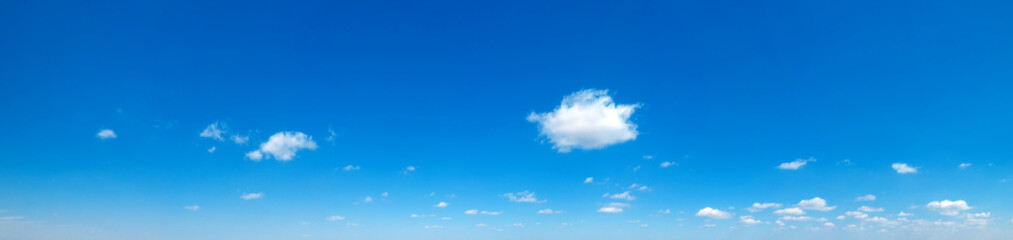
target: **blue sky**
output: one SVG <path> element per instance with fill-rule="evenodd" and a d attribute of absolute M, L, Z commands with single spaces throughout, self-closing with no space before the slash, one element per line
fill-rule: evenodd
<path fill-rule="evenodd" d="M 0 125 L 5 126 L 0 151 L 0 239 L 770 239 L 1000 239 L 1013 233 L 1013 165 L 1013 70 L 1013 3 L 1002 2 L 748 1 L 592 2 L 583 1 L 435 2 L 74 2 L 0 2 Z"/>

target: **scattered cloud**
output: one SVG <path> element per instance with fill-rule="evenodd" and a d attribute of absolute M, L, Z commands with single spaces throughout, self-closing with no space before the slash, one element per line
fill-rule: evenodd
<path fill-rule="evenodd" d="M 96 135 L 98 138 L 103 140 L 108 139 L 113 139 L 117 138 L 117 136 L 113 130 L 109 129 L 101 129 Z"/>
<path fill-rule="evenodd" d="M 753 216 L 748 215 L 746 216 L 740 216 L 740 220 L 739 223 L 741 223 L 745 225 L 753 225 L 762 223 L 762 222 L 753 218 Z"/>
<path fill-rule="evenodd" d="M 965 201 L 963 200 L 952 201 L 948 200 L 944 200 L 942 201 L 933 201 L 927 204 L 925 207 L 930 210 L 938 212 L 942 215 L 947 216 L 956 216 L 962 211 L 971 209 Z"/>
<path fill-rule="evenodd" d="M 873 201 L 877 199 L 877 198 L 875 195 L 869 194 L 867 195 L 856 197 L 855 201 Z"/>
<path fill-rule="evenodd" d="M 565 97 L 557 108 L 553 112 L 543 113 L 532 113 L 528 115 L 527 121 L 538 123 L 541 135 L 547 138 L 559 152 L 568 152 L 574 149 L 593 150 L 636 139 L 638 134 L 636 125 L 628 119 L 640 105 L 634 104 L 615 104 L 606 90 L 585 89 L 574 93 Z"/>
<path fill-rule="evenodd" d="M 359 170 L 360 168 L 360 166 L 346 165 L 348 166 L 343 167 L 342 170 L 347 171 Z"/>
<path fill-rule="evenodd" d="M 433 206 L 436 207 L 441 208 L 445 208 L 450 205 L 448 204 L 450 203 L 444 202 L 440 202 L 437 204 Z"/>
<path fill-rule="evenodd" d="M 630 201 L 636 200 L 636 197 L 632 196 L 629 191 L 627 191 L 622 193 L 611 194 L 611 195 L 607 193 L 604 194 L 603 197 L 607 197 L 613 199 L 621 199 L 625 200 Z"/>
<path fill-rule="evenodd" d="M 717 219 L 726 219 L 731 218 L 733 214 L 716 209 L 710 208 L 711 207 L 706 207 L 704 208 L 699 210 L 695 215 L 695 216 L 704 218 Z"/>
<path fill-rule="evenodd" d="M 785 221 L 807 221 L 812 220 L 812 217 L 806 216 L 784 216 L 778 219 Z"/>
<path fill-rule="evenodd" d="M 336 221 L 345 220 L 345 217 L 336 215 L 334 216 L 330 216 L 326 218 L 324 218 L 328 221 Z"/>
<path fill-rule="evenodd" d="M 897 173 L 902 174 L 917 173 L 917 168 L 915 167 L 909 166 L 908 164 L 904 163 L 893 163 L 891 166 Z"/>
<path fill-rule="evenodd" d="M 670 161 L 664 161 L 666 162 L 661 162 L 659 165 L 660 167 L 665 168 L 672 166 L 677 166 L 678 164 L 674 162 Z"/>
<path fill-rule="evenodd" d="M 588 183 L 592 183 L 593 181 L 593 177 L 587 177 L 584 181 L 583 183 L 588 184 Z"/>
<path fill-rule="evenodd" d="M 484 210 L 480 211 L 476 209 L 469 209 L 471 210 L 466 210 L 464 213 L 467 215 L 480 215 L 478 214 L 485 215 L 491 215 L 493 216 L 502 214 L 504 212 L 496 211 L 486 211 Z"/>
<path fill-rule="evenodd" d="M 293 159 L 298 151 L 303 149 L 314 150 L 318 147 L 311 137 L 301 132 L 278 132 L 270 137 L 268 141 L 261 144 L 260 149 L 247 153 L 247 157 L 253 160 L 258 161 L 262 159 L 264 154 L 272 156 L 277 160 L 282 161 L 289 161 Z"/>
<path fill-rule="evenodd" d="M 777 168 L 784 170 L 796 170 L 804 166 L 809 162 L 817 160 L 813 158 L 809 158 L 807 159 L 797 159 L 791 162 L 781 163 Z"/>
<path fill-rule="evenodd" d="M 798 208 L 784 208 L 786 209 L 782 209 L 774 211 L 774 214 L 783 215 L 804 215 L 805 213 L 802 209 Z"/>
<path fill-rule="evenodd" d="M 248 193 L 240 196 L 241 199 L 248 200 L 259 199 L 263 197 L 264 193 L 260 192 L 256 193 Z"/>
<path fill-rule="evenodd" d="M 406 166 L 401 172 L 404 174 L 408 174 L 415 171 L 416 169 L 416 167 L 412 166 Z"/>
<path fill-rule="evenodd" d="M 868 217 L 868 214 L 858 211 L 849 211 L 844 214 L 847 216 L 849 216 L 856 219 L 864 219 Z"/>
<path fill-rule="evenodd" d="M 800 201 L 796 206 L 806 210 L 827 211 L 833 210 L 837 206 L 827 206 L 826 202 L 823 198 L 815 197 L 813 199 L 805 200 Z"/>
<path fill-rule="evenodd" d="M 881 212 L 885 210 L 882 208 L 875 208 L 863 205 L 864 206 L 859 207 L 858 210 L 858 211 L 867 212 Z"/>
<path fill-rule="evenodd" d="M 512 193 L 507 193 L 502 196 L 509 198 L 509 201 L 514 202 L 535 203 L 539 203 L 546 202 L 546 200 L 540 200 L 536 198 L 535 193 L 527 191 L 522 191 L 524 192 Z"/>
<path fill-rule="evenodd" d="M 225 133 L 224 127 L 218 122 L 214 122 L 205 128 L 199 135 L 201 137 L 207 138 L 211 138 L 220 141 L 225 141 L 221 134 Z"/>
<path fill-rule="evenodd" d="M 897 215 L 897 216 L 902 217 L 913 216 L 914 214 L 902 212 L 899 212 Z"/>
<path fill-rule="evenodd" d="M 751 207 L 747 208 L 746 210 L 750 212 L 759 212 L 765 210 L 763 209 L 772 208 L 780 208 L 784 205 L 777 203 L 753 203 Z"/>
<path fill-rule="evenodd" d="M 213 146 L 207 150 L 209 153 L 214 153 L 216 149 L 216 148 L 217 147 Z"/>
<path fill-rule="evenodd" d="M 239 135 L 233 135 L 229 138 L 236 144 L 242 145 L 245 144 L 249 141 L 249 136 Z"/>
<path fill-rule="evenodd" d="M 604 206 L 597 210 L 597 212 L 604 213 L 618 213 L 623 212 L 623 208 L 627 208 L 631 205 L 624 203 L 612 202 L 614 203 L 609 203 L 608 205 Z"/>
<path fill-rule="evenodd" d="M 424 229 L 440 229 L 444 228 L 444 226 L 436 225 L 426 225 L 425 224 Z"/>
<path fill-rule="evenodd" d="M 959 168 L 964 169 L 969 167 L 972 166 L 972 163 L 960 163 L 958 166 Z"/>
<path fill-rule="evenodd" d="M 197 205 L 190 205 L 182 207 L 187 210 L 194 211 L 196 211 L 200 209 L 201 208 Z"/>
<path fill-rule="evenodd" d="M 537 211 L 537 214 L 558 214 L 562 213 L 562 211 L 556 210 L 555 211 L 551 209 L 542 209 Z"/>
<path fill-rule="evenodd" d="M 364 198 L 363 201 L 363 202 L 368 203 L 373 201 L 374 200 L 370 197 L 372 196 L 368 196 Z"/>

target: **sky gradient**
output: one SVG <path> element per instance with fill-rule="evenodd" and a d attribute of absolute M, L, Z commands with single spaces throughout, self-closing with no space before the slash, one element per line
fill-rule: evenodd
<path fill-rule="evenodd" d="M 0 4 L 0 123 L 4 127 L 0 151 L 0 239 L 1006 239 L 1013 231 L 1013 43 L 1013 2 L 749 1 L 588 2 L 584 1 L 467 1 L 267 2 L 261 1 L 139 2 L 6 1 Z"/>

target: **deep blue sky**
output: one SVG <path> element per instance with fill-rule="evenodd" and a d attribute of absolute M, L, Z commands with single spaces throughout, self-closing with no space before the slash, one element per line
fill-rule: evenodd
<path fill-rule="evenodd" d="M 0 239 L 468 239 L 810 239 L 815 237 L 845 239 L 999 239 L 1012 233 L 1013 169 L 1013 1 L 842 2 L 783 1 L 557 2 L 534 1 L 402 2 L 134 2 L 5 1 L 0 4 L 0 123 L 4 128 L 0 150 Z M 565 97 L 585 89 L 605 89 L 617 105 L 639 104 L 627 122 L 636 125 L 637 138 L 598 148 L 560 152 L 528 114 L 553 112 Z M 246 155 L 280 132 L 302 132 L 319 147 L 300 150 L 291 161 L 251 160 Z M 824 198 L 834 211 L 805 210 L 810 221 L 782 221 L 772 212 L 815 197 Z M 201 137 L 200 132 L 217 122 L 250 140 L 245 145 Z M 963 200 L 969 207 L 953 217 L 928 205 L 946 200 Z M 835 219 L 862 206 L 885 209 L 864 218 Z M 727 220 L 694 216 L 708 206 L 735 215 Z M 533 192 L 541 203 L 511 202 L 504 193 Z M 753 213 L 745 209 L 755 203 L 779 203 L 782 207 Z M 780 163 L 815 158 L 797 170 L 779 169 Z M 628 204 L 621 213 L 597 212 L 615 202 Z M 890 165 L 904 162 L 918 171 L 901 175 Z M 601 197 L 631 190 L 635 201 Z M 497 216 L 464 214 L 471 209 L 504 212 Z M 95 134 L 104 129 L 115 130 L 116 138 L 100 139 Z M 240 199 L 247 193 L 264 193 L 261 199 Z M 750 225 L 741 221 L 747 215 L 764 223 Z M 541 208 L 563 212 L 551 215 L 535 214 Z M 646 192 L 628 188 L 633 183 L 650 187 Z M 878 196 L 875 201 L 854 201 L 867 194 Z M 674 162 L 678 165 L 662 168 L 660 162 Z"/>

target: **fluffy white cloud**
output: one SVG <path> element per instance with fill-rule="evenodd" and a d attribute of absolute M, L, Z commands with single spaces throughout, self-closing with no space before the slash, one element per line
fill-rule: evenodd
<path fill-rule="evenodd" d="M 972 166 L 972 163 L 961 163 L 957 166 L 962 169 Z"/>
<path fill-rule="evenodd" d="M 360 168 L 360 166 L 348 165 L 342 168 L 344 171 L 348 171 L 359 170 Z"/>
<path fill-rule="evenodd" d="M 753 225 L 762 223 L 762 222 L 753 218 L 753 216 L 740 216 L 740 220 L 739 222 L 746 225 Z"/>
<path fill-rule="evenodd" d="M 810 159 L 797 159 L 791 162 L 781 163 L 777 168 L 784 170 L 796 170 L 806 165 L 808 162 L 812 161 L 816 161 L 816 159 L 812 158 L 808 158 Z"/>
<path fill-rule="evenodd" d="M 954 216 L 958 215 L 960 211 L 968 210 L 972 208 L 963 200 L 952 201 L 948 200 L 944 200 L 942 201 L 932 201 L 926 205 L 926 209 L 939 212 L 941 215 L 948 216 Z"/>
<path fill-rule="evenodd" d="M 240 196 L 241 199 L 248 200 L 259 199 L 263 197 L 264 193 L 260 192 L 256 193 L 248 193 Z"/>
<path fill-rule="evenodd" d="M 633 140 L 638 136 L 637 126 L 628 119 L 639 105 L 635 104 L 627 105 L 614 103 L 607 90 L 588 89 L 573 93 L 562 100 L 561 105 L 552 112 L 544 113 L 532 113 L 527 117 L 528 121 L 538 123 L 541 135 L 546 137 L 559 152 L 568 152 L 575 148 L 587 150 L 603 148 L 607 146 Z"/>
<path fill-rule="evenodd" d="M 207 138 L 211 138 L 219 141 L 223 141 L 225 140 L 222 136 L 222 134 L 226 132 L 225 131 L 219 122 L 214 122 L 208 126 L 199 134 L 201 138 L 202 137 Z"/>
<path fill-rule="evenodd" d="M 733 214 L 716 209 L 710 208 L 711 207 L 706 207 L 704 208 L 699 210 L 694 216 L 713 219 L 726 219 L 731 218 Z"/>
<path fill-rule="evenodd" d="M 283 161 L 290 161 L 296 154 L 300 150 L 305 149 L 314 150 L 318 147 L 311 137 L 301 132 L 278 132 L 270 137 L 268 141 L 261 144 L 260 149 L 247 153 L 247 157 L 253 160 L 258 161 L 262 159 L 264 154 L 272 155 L 276 160 Z"/>
<path fill-rule="evenodd" d="M 912 216 L 914 215 L 910 213 L 900 212 L 896 215 L 902 217 Z"/>
<path fill-rule="evenodd" d="M 897 173 L 902 174 L 917 173 L 917 171 L 916 167 L 909 166 L 908 164 L 904 163 L 893 163 L 891 166 Z"/>
<path fill-rule="evenodd" d="M 628 207 L 631 205 L 624 203 L 613 202 L 597 210 L 597 212 L 604 213 L 618 213 L 623 212 L 623 209 Z"/>
<path fill-rule="evenodd" d="M 330 216 L 325 219 L 328 221 L 334 221 L 345 220 L 345 217 L 336 215 L 334 216 Z"/>
<path fill-rule="evenodd" d="M 592 183 L 593 181 L 593 177 L 587 177 L 584 181 L 583 183 L 587 184 L 588 183 Z"/>
<path fill-rule="evenodd" d="M 441 208 L 445 208 L 450 205 L 448 204 L 450 203 L 444 202 L 440 202 L 437 204 L 433 206 L 436 207 Z"/>
<path fill-rule="evenodd" d="M 192 211 L 196 211 L 200 209 L 201 208 L 197 205 L 187 205 L 189 206 L 184 206 L 184 209 Z"/>
<path fill-rule="evenodd" d="M 659 166 L 663 168 L 666 168 L 670 166 L 676 166 L 677 164 L 677 163 L 669 161 L 666 161 L 659 164 Z"/>
<path fill-rule="evenodd" d="M 775 203 L 753 203 L 751 207 L 747 208 L 746 210 L 750 212 L 759 212 L 765 210 L 763 209 L 772 208 L 780 208 L 784 205 L 776 203 Z"/>
<path fill-rule="evenodd" d="M 868 217 L 868 214 L 862 212 L 856 211 L 849 211 L 844 214 L 853 218 L 860 219 L 864 219 Z"/>
<path fill-rule="evenodd" d="M 858 211 L 867 212 L 881 212 L 885 210 L 882 208 L 875 208 L 863 205 L 864 206 L 859 207 L 858 210 Z"/>
<path fill-rule="evenodd" d="M 562 213 L 562 211 L 556 210 L 555 211 L 551 209 L 543 209 L 538 211 L 537 210 L 537 214 L 557 214 Z"/>
<path fill-rule="evenodd" d="M 607 197 L 613 199 L 621 199 L 629 201 L 632 201 L 636 199 L 636 197 L 632 196 L 629 191 L 627 191 L 622 193 L 611 194 L 611 195 L 607 193 L 604 194 L 603 197 Z"/>
<path fill-rule="evenodd" d="M 774 211 L 774 214 L 783 215 L 804 215 L 805 213 L 802 209 L 798 208 L 784 208 L 786 209 L 782 209 Z"/>
<path fill-rule="evenodd" d="M 812 198 L 814 199 L 804 200 L 800 201 L 796 206 L 797 206 L 803 209 L 810 210 L 824 211 L 828 211 L 832 210 L 836 208 L 836 206 L 828 206 L 824 199 L 817 197 Z"/>
<path fill-rule="evenodd" d="M 873 201 L 877 199 L 875 195 L 869 194 L 867 195 L 856 197 L 855 201 Z"/>
<path fill-rule="evenodd" d="M 785 221 L 807 221 L 812 220 L 812 218 L 808 216 L 784 216 L 780 218 L 780 220 Z"/>
<path fill-rule="evenodd" d="M 522 191 L 524 192 L 512 193 L 507 193 L 502 196 L 509 198 L 509 201 L 514 202 L 537 203 L 541 203 L 546 201 L 544 200 L 540 200 L 535 197 L 535 193 L 527 191 Z"/>
<path fill-rule="evenodd" d="M 487 215 L 493 215 L 493 216 L 502 214 L 503 212 L 490 211 L 486 211 L 484 210 L 480 211 L 476 209 L 469 209 L 471 210 L 466 210 L 464 213 L 467 215 L 480 215 L 478 214 Z"/>
<path fill-rule="evenodd" d="M 113 130 L 109 129 L 102 129 L 95 135 L 100 139 L 113 139 L 117 137 L 117 136 Z"/>

